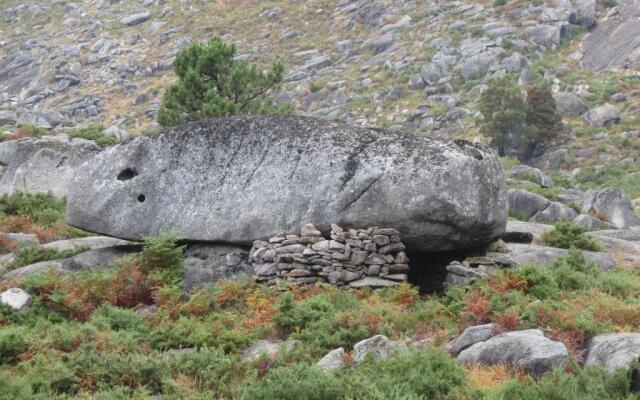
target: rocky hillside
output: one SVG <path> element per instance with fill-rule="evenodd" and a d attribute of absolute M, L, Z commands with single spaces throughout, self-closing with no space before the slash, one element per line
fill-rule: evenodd
<path fill-rule="evenodd" d="M 0 399 L 412 399 L 640 399 L 640 278 L 640 162 L 640 3 L 631 0 L 465 1 L 345 0 L 273 1 L 119 0 L 21 2 L 4 0 L 0 12 Z M 283 62 L 288 70 L 276 101 L 294 104 L 294 116 L 236 116 L 201 121 L 160 131 L 154 121 L 165 87 L 175 79 L 171 64 L 180 48 L 218 35 L 238 46 L 239 58 L 259 63 Z M 561 134 L 525 158 L 521 147 L 511 145 L 502 159 L 479 132 L 478 103 L 490 77 L 509 75 L 523 88 L 542 80 L 552 82 L 553 97 L 564 123 Z"/>

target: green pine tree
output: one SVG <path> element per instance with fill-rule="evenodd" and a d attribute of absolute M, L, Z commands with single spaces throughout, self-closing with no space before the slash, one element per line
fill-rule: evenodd
<path fill-rule="evenodd" d="M 527 111 L 525 120 L 528 131 L 528 136 L 537 144 L 547 142 L 558 136 L 562 126 L 562 120 L 556 108 L 556 103 L 552 95 L 551 87 L 548 85 L 532 86 L 527 89 Z"/>
<path fill-rule="evenodd" d="M 157 118 L 161 126 L 172 126 L 211 117 L 246 114 L 286 113 L 291 111 L 291 105 L 275 105 L 272 99 L 269 95 L 280 87 L 284 70 L 282 64 L 275 62 L 267 72 L 260 71 L 256 65 L 234 59 L 237 50 L 233 44 L 226 44 L 219 38 L 214 38 L 206 44 L 196 43 L 179 51 L 174 62 L 174 70 L 179 79 L 176 83 L 167 88 Z"/>
<path fill-rule="evenodd" d="M 510 136 L 519 135 L 523 132 L 525 126 L 526 108 L 521 91 L 517 84 L 508 76 L 505 76 L 489 80 L 487 89 L 482 93 L 479 103 L 479 110 L 483 117 L 480 127 L 482 132 L 491 138 L 494 145 L 498 147 L 500 154 L 504 154 L 505 148 L 508 144 Z"/>

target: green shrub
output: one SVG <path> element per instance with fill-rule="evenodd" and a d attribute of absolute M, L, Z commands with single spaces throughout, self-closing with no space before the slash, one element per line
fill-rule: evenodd
<path fill-rule="evenodd" d="M 490 400 L 508 399 L 513 400 L 544 400 L 548 399 L 561 400 L 607 400 L 638 399 L 638 395 L 630 393 L 631 383 L 630 377 L 627 371 L 619 370 L 610 375 L 605 369 L 599 366 L 588 366 L 583 369 L 577 369 L 575 374 L 568 373 L 556 370 L 538 380 L 528 377 L 523 381 L 514 379 L 485 397 Z"/>
<path fill-rule="evenodd" d="M 28 344 L 25 338 L 26 331 L 24 328 L 15 326 L 10 326 L 0 328 L 0 364 L 11 363 L 16 361 L 17 356 L 21 354 L 27 350 Z"/>
<path fill-rule="evenodd" d="M 460 366 L 447 354 L 430 347 L 423 350 L 414 349 L 407 353 L 394 356 L 383 360 L 366 362 L 341 375 L 342 384 L 347 398 L 360 399 L 405 399 L 410 398 L 433 399 L 444 399 L 456 389 L 464 385 L 466 376 Z"/>
<path fill-rule="evenodd" d="M 20 192 L 0 196 L 0 217 L 15 216 L 27 216 L 36 224 L 44 226 L 51 226 L 64 220 L 66 205 L 64 200 L 55 199 L 51 194 L 27 194 Z"/>
<path fill-rule="evenodd" d="M 302 364 L 296 364 L 286 367 L 278 367 L 270 370 L 262 380 L 249 385 L 242 398 L 245 400 L 298 400 L 302 399 L 311 400 L 333 400 L 339 397 L 338 387 L 336 379 L 333 375 L 327 374 L 315 366 L 309 366 Z"/>
<path fill-rule="evenodd" d="M 72 257 L 88 250 L 86 247 L 74 247 L 76 248 L 61 251 L 54 248 L 49 248 L 42 246 L 37 245 L 33 246 L 28 246 L 20 248 L 14 252 L 15 260 L 6 267 L 10 270 L 43 261 L 55 260 L 59 260 Z"/>
<path fill-rule="evenodd" d="M 103 148 L 116 144 L 118 142 L 118 138 L 116 136 L 104 133 L 104 128 L 99 125 L 91 125 L 91 126 L 80 128 L 75 128 L 71 129 L 67 132 L 70 137 L 76 138 L 80 138 L 95 141 L 97 145 Z"/>
<path fill-rule="evenodd" d="M 152 281 L 162 282 L 166 284 L 176 284 L 182 279 L 182 263 L 185 246 L 177 246 L 177 237 L 169 233 L 164 233 L 157 237 L 148 237 L 144 238 L 144 249 L 138 257 L 142 272 L 148 275 Z"/>
<path fill-rule="evenodd" d="M 105 304 L 96 309 L 91 316 L 89 322 L 100 329 L 110 329 L 116 331 L 121 331 L 136 332 L 142 335 L 148 334 L 150 327 L 147 320 L 134 311 L 120 308 Z"/>
<path fill-rule="evenodd" d="M 196 43 L 179 51 L 174 62 L 174 69 L 179 81 L 166 89 L 161 107 L 158 112 L 158 122 L 163 126 L 172 126 L 211 117 L 244 114 L 287 113 L 291 111 L 290 105 L 276 106 L 268 94 L 278 89 L 282 81 L 284 69 L 280 63 L 274 63 L 268 72 L 263 72 L 255 65 L 235 59 L 236 49 L 233 44 L 225 44 L 221 38 L 214 38 L 206 44 Z"/>
<path fill-rule="evenodd" d="M 505 5 L 507 1 L 505 0 L 494 0 L 493 6 L 496 7 L 500 7 Z"/>
<path fill-rule="evenodd" d="M 573 248 L 592 251 L 600 251 L 602 248 L 600 244 L 593 238 L 584 233 L 588 231 L 586 228 L 568 221 L 563 221 L 555 224 L 555 228 L 552 230 L 544 232 L 541 239 L 541 242 L 549 246 L 568 249 Z"/>

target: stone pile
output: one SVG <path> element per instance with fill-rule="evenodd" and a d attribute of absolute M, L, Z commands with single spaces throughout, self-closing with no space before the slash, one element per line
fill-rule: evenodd
<path fill-rule="evenodd" d="M 255 280 L 272 284 L 281 279 L 298 284 L 308 284 L 318 282 L 327 282 L 338 286 L 355 288 L 364 287 L 381 287 L 394 286 L 407 280 L 407 274 L 409 270 L 409 261 L 398 231 L 392 228 L 344 229 L 334 224 L 331 225 L 330 239 L 325 238 L 312 224 L 305 224 L 299 235 L 295 234 L 279 233 L 267 241 L 255 240 L 249 258 L 255 271 Z"/>

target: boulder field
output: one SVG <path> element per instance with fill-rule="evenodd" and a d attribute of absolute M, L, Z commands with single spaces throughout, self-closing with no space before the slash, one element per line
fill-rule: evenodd
<path fill-rule="evenodd" d="M 151 136 L 140 136 L 107 149 L 79 168 L 68 197 L 67 223 L 89 231 L 132 240 L 170 230 L 186 240 L 248 244 L 312 222 L 323 234 L 328 234 L 332 222 L 345 227 L 390 226 L 398 229 L 408 250 L 437 251 L 472 248 L 486 244 L 501 236 L 505 229 L 507 212 L 505 184 L 498 154 L 487 148 L 464 141 L 441 141 L 409 134 L 349 126 L 341 123 L 305 117 L 287 116 L 258 116 L 213 119 L 165 130 Z"/>

